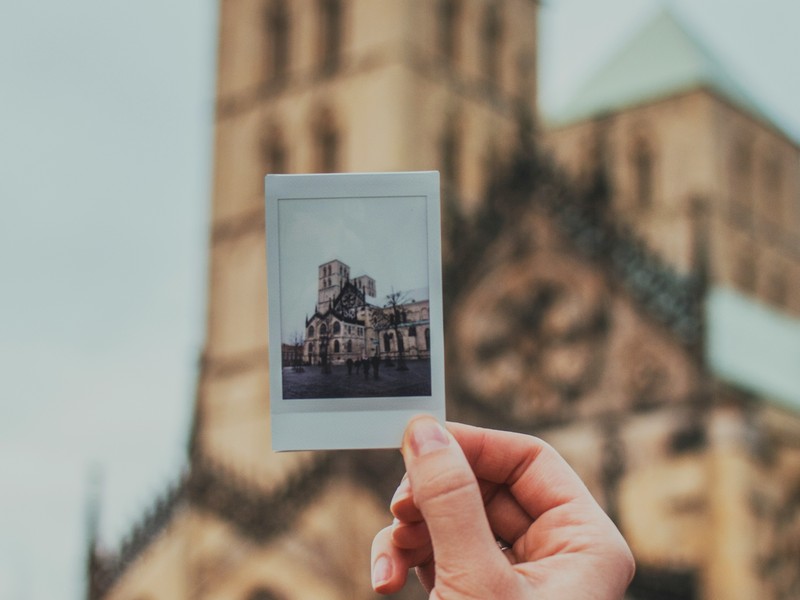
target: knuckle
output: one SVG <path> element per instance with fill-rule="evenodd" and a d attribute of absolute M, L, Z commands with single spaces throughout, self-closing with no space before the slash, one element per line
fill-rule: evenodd
<path fill-rule="evenodd" d="M 472 473 L 459 469 L 447 469 L 437 471 L 429 475 L 415 487 L 414 493 L 415 499 L 421 510 L 434 505 L 450 506 L 459 503 L 470 496 L 480 494 L 477 481 Z"/>

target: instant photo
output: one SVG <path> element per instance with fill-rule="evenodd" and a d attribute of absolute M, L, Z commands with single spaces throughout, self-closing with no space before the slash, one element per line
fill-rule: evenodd
<path fill-rule="evenodd" d="M 437 172 L 406 173 L 289 175 L 267 175 L 266 188 L 271 416 L 273 450 L 290 450 L 399 447 L 406 422 L 414 415 L 427 412 L 444 421 L 444 394 L 439 199 L 439 177 Z"/>

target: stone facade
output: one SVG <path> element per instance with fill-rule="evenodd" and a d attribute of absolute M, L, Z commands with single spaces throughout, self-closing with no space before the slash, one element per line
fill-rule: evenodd
<path fill-rule="evenodd" d="M 687 72 L 686 81 L 672 81 L 672 88 L 638 89 L 635 95 L 616 99 L 600 92 L 603 73 L 582 91 L 582 112 L 566 117 L 545 132 L 542 140 L 560 165 L 589 188 L 600 172 L 611 190 L 610 202 L 618 220 L 632 228 L 645 242 L 680 273 L 706 269 L 712 284 L 726 286 L 790 314 L 800 316 L 800 144 L 781 130 L 747 93 L 734 87 L 723 67 L 668 13 L 657 18 L 648 31 L 660 37 L 660 52 L 669 54 L 672 44 L 686 49 L 683 55 L 694 53 L 705 68 Z M 627 60 L 632 53 L 655 55 L 659 41 L 640 38 L 621 50 L 604 73 L 608 77 L 635 79 L 646 66 Z"/>

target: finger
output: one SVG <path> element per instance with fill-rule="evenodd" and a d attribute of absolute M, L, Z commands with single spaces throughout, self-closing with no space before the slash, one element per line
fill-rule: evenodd
<path fill-rule="evenodd" d="M 437 572 L 445 571 L 457 577 L 463 575 L 474 581 L 493 582 L 504 574 L 511 575 L 508 563 L 498 549 L 487 519 L 478 483 L 464 454 L 455 439 L 432 417 L 422 416 L 412 420 L 406 429 L 402 450 L 415 503 L 424 517 L 431 538 L 435 556 Z"/>
<path fill-rule="evenodd" d="M 404 559 L 400 550 L 391 543 L 391 527 L 386 527 L 374 537 L 371 554 L 371 574 L 373 589 L 380 593 L 391 593 L 402 588 L 407 576 L 408 567 L 403 568 Z"/>
<path fill-rule="evenodd" d="M 548 444 L 537 438 L 522 434 L 484 429 L 450 422 L 447 427 L 462 448 L 477 477 L 508 486 L 513 496 L 529 516 L 535 519 L 547 511 L 576 499 L 592 498 L 590 493 L 577 475 L 560 455 Z"/>
<path fill-rule="evenodd" d="M 390 503 L 390 509 L 394 517 L 405 522 L 417 522 L 422 520 L 422 514 L 414 503 L 410 482 L 406 474 L 397 489 Z"/>
<path fill-rule="evenodd" d="M 430 547 L 413 550 L 407 550 L 397 547 L 391 540 L 391 525 L 378 532 L 373 541 L 371 553 L 371 568 L 373 589 L 382 594 L 389 594 L 399 591 L 404 586 L 409 569 L 430 563 L 432 559 L 432 553 Z"/>
<path fill-rule="evenodd" d="M 424 521 L 409 524 L 396 520 L 392 527 L 391 538 L 392 542 L 401 549 L 416 549 L 424 547 L 430 548 L 431 541 L 427 526 Z"/>
<path fill-rule="evenodd" d="M 533 519 L 529 515 L 506 487 L 500 487 L 486 503 L 486 512 L 491 529 L 496 535 L 512 545 L 522 536 L 526 533 L 533 523 Z"/>

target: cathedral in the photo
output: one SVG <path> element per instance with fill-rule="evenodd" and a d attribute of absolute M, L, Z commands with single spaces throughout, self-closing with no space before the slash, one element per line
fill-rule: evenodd
<path fill-rule="evenodd" d="M 319 294 L 296 350 L 284 347 L 284 357 L 268 355 L 263 176 L 268 173 L 440 170 L 442 178 L 444 309 L 448 419 L 538 435 L 561 451 L 626 537 L 638 562 L 629 600 L 788 600 L 800 597 L 800 399 L 796 357 L 800 355 L 800 147 L 681 20 L 667 12 L 655 16 L 550 120 L 537 113 L 537 2 L 530 0 L 227 0 L 220 2 L 214 176 L 209 253 L 208 323 L 188 444 L 187 467 L 114 551 L 90 539 L 87 591 L 88 600 L 355 600 L 376 598 L 368 580 L 372 536 L 391 521 L 387 504 L 403 472 L 397 451 L 272 453 L 269 423 L 269 361 L 318 361 L 323 325 L 332 359 L 400 346 L 425 352 L 424 298 L 401 304 L 406 316 L 368 334 L 367 305 L 396 314 L 375 297 L 375 281 L 366 273 L 350 273 L 343 256 L 319 266 Z M 396 598 L 425 598 L 422 588 L 411 582 Z"/>
<path fill-rule="evenodd" d="M 338 259 L 319 266 L 318 295 L 315 312 L 305 322 L 305 338 L 296 342 L 302 349 L 302 365 L 340 364 L 374 358 L 396 360 L 401 358 L 415 360 L 430 358 L 430 330 L 428 288 L 394 292 L 386 296 L 384 303 L 376 303 L 376 281 L 366 273 L 350 280 L 350 267 Z"/>

